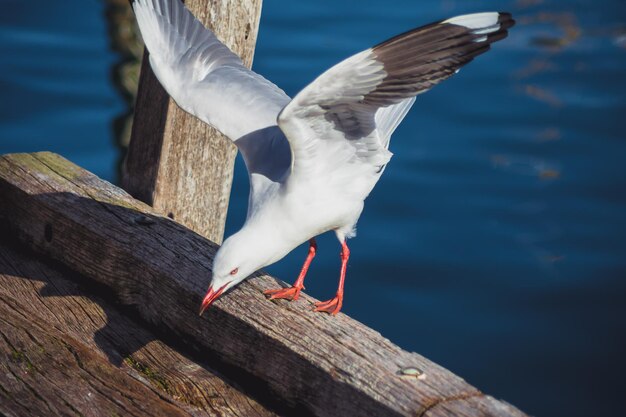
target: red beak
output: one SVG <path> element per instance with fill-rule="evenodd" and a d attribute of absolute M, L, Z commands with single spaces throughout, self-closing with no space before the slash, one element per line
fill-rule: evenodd
<path fill-rule="evenodd" d="M 208 292 L 203 300 L 200 311 L 199 310 L 199 315 L 202 315 L 206 309 L 210 307 L 210 306 L 223 292 L 228 284 L 228 283 L 219 288 L 216 292 L 212 287 L 210 287 Z"/>

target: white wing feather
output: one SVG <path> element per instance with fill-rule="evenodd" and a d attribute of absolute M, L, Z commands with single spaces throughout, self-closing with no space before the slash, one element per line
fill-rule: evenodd
<path fill-rule="evenodd" d="M 400 102 L 400 103 L 386 107 L 379 108 L 376 113 L 375 118 L 376 125 L 378 130 L 382 146 L 388 148 L 391 136 L 407 114 L 415 102 L 417 97 L 411 97 Z"/>
<path fill-rule="evenodd" d="M 215 127 L 234 141 L 252 132 L 276 125 L 276 116 L 285 104 L 289 102 L 289 97 L 274 84 L 245 67 L 239 57 L 222 44 L 211 31 L 204 27 L 179 0 L 136 0 L 133 5 L 144 42 L 150 54 L 150 63 L 157 77 L 166 90 L 181 108 Z"/>

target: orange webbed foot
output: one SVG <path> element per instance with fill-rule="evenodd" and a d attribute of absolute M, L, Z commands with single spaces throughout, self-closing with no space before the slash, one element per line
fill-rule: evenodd
<path fill-rule="evenodd" d="M 330 300 L 322 302 L 316 302 L 314 311 L 319 312 L 324 312 L 332 315 L 336 315 L 340 310 L 342 306 L 342 297 L 338 296 Z"/>
<path fill-rule="evenodd" d="M 299 299 L 300 291 L 305 287 L 291 286 L 293 287 L 286 288 L 272 289 L 264 291 L 264 295 L 268 297 L 269 300 L 276 299 L 285 299 L 293 301 Z"/>

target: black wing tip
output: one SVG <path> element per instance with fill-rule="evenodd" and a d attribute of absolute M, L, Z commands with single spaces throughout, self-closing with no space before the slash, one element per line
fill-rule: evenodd
<path fill-rule="evenodd" d="M 461 24 L 456 23 L 452 21 L 462 18 L 467 18 L 479 15 L 488 14 L 497 14 L 497 20 L 491 25 L 487 25 L 483 28 L 485 29 L 491 26 L 499 25 L 499 30 L 506 30 L 514 26 L 516 22 L 510 12 L 493 12 L 473 13 L 459 16 L 449 19 L 443 20 L 436 23 L 441 24 L 457 25 L 463 27 L 465 27 Z M 482 29 L 479 27 L 470 28 L 466 27 L 466 29 L 471 30 L 469 31 Z"/>
<path fill-rule="evenodd" d="M 473 35 L 476 39 L 475 41 L 479 43 L 484 43 L 491 44 L 500 41 L 508 36 L 508 30 L 516 24 L 516 22 L 510 12 L 485 12 L 488 13 L 498 14 L 496 22 L 489 26 L 485 26 L 484 28 L 478 27 L 470 28 L 450 21 L 458 18 L 454 18 L 439 22 L 440 25 L 447 25 L 463 27 L 468 33 Z M 483 30 L 496 25 L 498 25 L 498 29 L 486 34 L 480 32 Z M 459 16 L 459 18 L 472 16 L 476 14 L 469 14 L 467 15 Z M 477 13 L 479 16 L 481 13 Z"/>
<path fill-rule="evenodd" d="M 435 28 L 448 26 L 452 28 L 462 28 L 465 34 L 470 33 L 474 30 L 478 30 L 479 28 L 472 29 L 462 25 L 450 21 L 458 18 L 481 14 L 482 13 L 471 13 L 452 18 L 435 22 L 409 30 L 384 41 L 372 47 L 372 50 L 377 50 L 397 44 L 413 35 L 426 32 Z M 511 12 L 485 12 L 499 15 L 496 22 L 499 26 L 498 30 L 486 35 L 491 43 L 507 37 L 508 29 L 514 26 L 516 22 L 513 18 Z M 456 32 L 450 36 L 460 36 L 464 33 L 460 34 Z"/>
<path fill-rule="evenodd" d="M 510 13 L 493 11 L 461 15 L 414 29 L 392 38 L 372 48 L 373 58 L 382 64 L 387 75 L 377 86 L 375 90 L 367 94 L 364 102 L 379 107 L 389 105 L 427 90 L 456 73 L 462 67 L 470 62 L 476 57 L 488 51 L 493 43 L 500 41 L 508 36 L 508 31 L 515 23 Z"/>
<path fill-rule="evenodd" d="M 488 43 L 494 43 L 499 41 L 508 37 L 508 30 L 514 26 L 515 26 L 516 22 L 513 18 L 511 13 L 507 12 L 498 12 L 499 16 L 498 19 L 499 29 L 498 31 L 488 35 Z"/>
<path fill-rule="evenodd" d="M 507 30 L 512 27 L 515 26 L 516 22 L 513 18 L 512 14 L 508 12 L 498 12 L 499 14 L 498 22 L 500 25 L 502 30 Z"/>

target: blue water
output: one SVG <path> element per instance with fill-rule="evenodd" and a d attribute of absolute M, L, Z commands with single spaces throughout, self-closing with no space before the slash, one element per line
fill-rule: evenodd
<path fill-rule="evenodd" d="M 462 13 L 495 9 L 512 11 L 519 22 L 507 39 L 419 100 L 392 139 L 394 158 L 368 201 L 352 245 L 344 311 L 409 350 L 416 351 L 459 374 L 484 391 L 539 416 L 623 416 L 626 366 L 626 73 L 626 3 L 622 0 L 417 1 L 371 2 L 339 0 L 296 1 L 268 0 L 264 6 L 254 68 L 293 95 L 328 67 L 351 54 L 414 26 Z M 108 75 L 117 57 L 109 48 L 101 0 L 55 2 L 4 0 L 0 23 L 0 152 L 53 150 L 107 179 L 115 180 L 119 154 L 112 136 L 111 120 L 125 109 Z M 306 283 L 308 293 L 325 300 L 334 293 L 339 267 L 339 247 L 333 235 L 319 238 L 319 252 Z M 247 186 L 245 168 L 238 160 L 226 233 L 235 232 L 245 217 Z M 307 250 L 303 246 L 268 270 L 286 281 L 294 280 Z"/>

